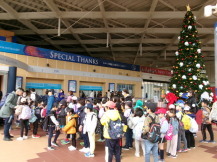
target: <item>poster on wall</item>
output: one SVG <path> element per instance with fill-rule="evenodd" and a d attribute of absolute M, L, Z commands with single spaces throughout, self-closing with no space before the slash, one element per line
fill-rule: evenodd
<path fill-rule="evenodd" d="M 109 88 L 110 92 L 115 91 L 115 83 L 109 83 Z"/>
<path fill-rule="evenodd" d="M 69 80 L 68 83 L 68 91 L 72 91 L 72 92 L 76 93 L 77 85 L 77 81 L 75 80 Z"/>
<path fill-rule="evenodd" d="M 23 77 L 17 76 L 16 79 L 16 90 L 18 88 L 22 88 L 23 84 Z"/>

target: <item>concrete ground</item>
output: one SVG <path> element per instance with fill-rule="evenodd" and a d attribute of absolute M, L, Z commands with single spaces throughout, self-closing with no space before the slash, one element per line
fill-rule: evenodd
<path fill-rule="evenodd" d="M 96 157 L 94 158 L 85 158 L 83 154 L 78 151 L 69 151 L 67 147 L 70 145 L 62 145 L 54 151 L 47 151 L 47 138 L 44 132 L 40 131 L 41 138 L 37 139 L 32 139 L 30 135 L 32 135 L 32 131 L 30 129 L 29 135 L 29 139 L 22 141 L 17 141 L 16 138 L 19 137 L 19 129 L 15 128 L 10 132 L 15 136 L 14 141 L 9 142 L 3 141 L 3 128 L 0 128 L 0 162 L 14 162 L 12 161 L 19 162 L 72 162 L 70 161 L 77 162 L 104 162 L 104 143 L 96 142 L 96 149 L 95 153 Z M 217 143 L 213 144 L 202 144 L 198 142 L 201 138 L 201 132 L 198 132 L 198 136 L 199 137 L 195 138 L 196 142 L 196 148 L 186 153 L 179 153 L 177 159 L 173 159 L 168 157 L 164 158 L 166 162 L 217 162 Z M 123 155 L 122 162 L 140 162 L 145 161 L 143 157 L 138 158 L 134 156 L 134 149 L 127 151 L 123 150 Z M 217 141 L 217 130 L 215 125 L 214 127 L 214 132 Z M 65 135 L 61 134 L 59 140 L 63 139 Z M 79 149 L 81 148 L 80 141 L 77 144 Z"/>

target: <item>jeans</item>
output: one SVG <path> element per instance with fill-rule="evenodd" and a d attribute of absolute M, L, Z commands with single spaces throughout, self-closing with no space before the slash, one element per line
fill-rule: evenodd
<path fill-rule="evenodd" d="M 131 130 L 128 126 L 126 133 L 125 134 L 126 140 L 125 147 L 132 147 L 133 140 L 132 135 L 133 137 L 133 133 L 132 128 Z"/>
<path fill-rule="evenodd" d="M 38 127 L 40 119 L 36 119 L 36 120 L 33 124 L 33 135 L 37 135 L 38 129 Z"/>
<path fill-rule="evenodd" d="M 53 136 L 53 131 L 54 131 L 56 127 L 54 126 L 49 126 L 48 131 L 49 135 L 48 140 L 48 147 L 51 147 L 51 140 Z M 55 138 L 54 138 L 53 142 L 56 143 L 57 139 L 58 138 L 60 134 L 60 130 L 56 130 L 55 134 Z"/>
<path fill-rule="evenodd" d="M 158 162 L 158 143 L 153 143 L 147 140 L 144 141 L 145 147 L 145 162 L 150 162 L 150 156 L 151 152 L 152 152 L 154 160 L 154 162 Z"/>
<path fill-rule="evenodd" d="M 89 138 L 87 133 L 85 134 L 82 133 L 82 135 L 84 142 L 84 146 L 85 148 L 89 148 L 90 146 Z"/>
<path fill-rule="evenodd" d="M 6 138 L 10 138 L 10 136 L 9 131 L 12 124 L 12 118 L 14 117 L 11 116 L 9 117 L 4 119 L 4 137 Z"/>
<path fill-rule="evenodd" d="M 184 145 L 184 147 L 182 148 L 187 149 L 187 142 L 185 134 L 185 133 L 184 129 L 182 132 L 181 130 L 178 134 L 178 141 L 177 150 L 180 150 L 181 148 L 181 139 L 183 139 Z"/>

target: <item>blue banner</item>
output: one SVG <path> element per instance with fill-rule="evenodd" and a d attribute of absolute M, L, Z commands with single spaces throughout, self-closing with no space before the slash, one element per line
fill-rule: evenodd
<path fill-rule="evenodd" d="M 26 88 L 30 88 L 41 89 L 61 89 L 62 87 L 62 85 L 61 84 L 57 84 L 45 83 L 35 83 L 27 82 L 26 84 Z"/>
<path fill-rule="evenodd" d="M 32 46 L 28 46 L 20 44 L 15 43 L 7 42 L 0 41 L 0 51 L 3 52 L 12 53 L 17 54 L 30 56 L 44 58 L 57 60 L 73 62 L 78 63 L 94 65 L 107 67 L 123 69 L 128 70 L 136 71 L 140 71 L 140 67 L 139 65 L 135 65 L 117 62 L 114 61 L 104 60 L 96 58 L 85 56 L 75 54 L 64 52 L 53 50 L 36 47 Z"/>
<path fill-rule="evenodd" d="M 93 91 L 91 90 L 96 91 L 102 91 L 103 90 L 102 86 L 91 86 L 85 85 L 81 85 L 79 90 L 84 91 Z"/>

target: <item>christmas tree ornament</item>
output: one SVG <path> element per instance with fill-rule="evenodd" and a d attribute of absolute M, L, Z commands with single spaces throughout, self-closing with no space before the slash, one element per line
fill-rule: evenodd
<path fill-rule="evenodd" d="M 197 49 L 197 52 L 200 53 L 201 53 L 201 49 Z"/>
<path fill-rule="evenodd" d="M 193 80 L 197 80 L 197 76 L 195 75 L 192 76 Z"/>
<path fill-rule="evenodd" d="M 183 89 L 183 86 L 180 86 L 180 89 Z"/>
<path fill-rule="evenodd" d="M 199 88 L 202 89 L 203 87 L 202 83 L 201 85 L 200 83 Z"/>
<path fill-rule="evenodd" d="M 177 52 L 176 50 L 175 55 L 178 56 L 179 54 L 178 50 Z"/>
<path fill-rule="evenodd" d="M 193 43 L 192 45 L 195 46 L 197 44 Z"/>
<path fill-rule="evenodd" d="M 182 79 L 186 79 L 186 75 L 184 75 L 183 74 Z"/>
<path fill-rule="evenodd" d="M 173 84 L 172 86 L 175 90 L 176 88 L 176 84 Z"/>
<path fill-rule="evenodd" d="M 183 94 L 182 91 L 181 93 L 179 93 L 180 98 Z"/>
<path fill-rule="evenodd" d="M 181 68 L 184 64 L 182 63 L 184 62 L 181 62 L 179 64 Z"/>
<path fill-rule="evenodd" d="M 197 65 L 196 63 L 196 67 L 199 68 L 202 66 L 198 63 Z"/>
<path fill-rule="evenodd" d="M 190 68 L 187 70 L 190 72 L 193 70 Z"/>
<path fill-rule="evenodd" d="M 178 36 L 178 40 L 180 40 L 180 36 Z"/>
<path fill-rule="evenodd" d="M 185 42 L 185 44 L 184 42 L 185 46 L 189 46 L 189 42 Z"/>
<path fill-rule="evenodd" d="M 191 30 L 192 28 L 191 24 L 190 26 L 189 24 L 188 29 Z"/>

